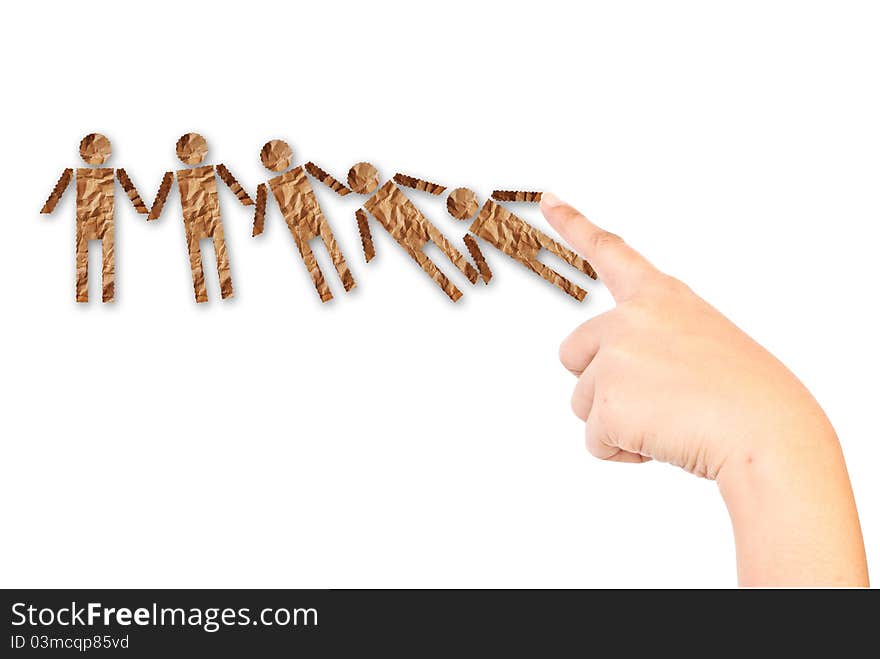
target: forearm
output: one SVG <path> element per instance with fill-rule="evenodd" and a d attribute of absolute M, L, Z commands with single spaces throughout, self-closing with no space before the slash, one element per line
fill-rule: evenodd
<path fill-rule="evenodd" d="M 836 435 L 828 422 L 824 421 L 809 428 L 801 428 L 785 437 L 777 436 L 764 443 L 767 449 L 744 451 L 727 461 L 718 476 L 718 485 L 730 513 L 735 537 L 739 583 L 744 586 L 868 586 L 868 577 L 865 553 L 856 507 L 842 453 Z"/>

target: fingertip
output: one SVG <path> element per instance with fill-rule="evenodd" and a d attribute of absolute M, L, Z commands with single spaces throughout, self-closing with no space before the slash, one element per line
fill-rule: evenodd
<path fill-rule="evenodd" d="M 541 197 L 540 208 L 545 218 L 554 229 L 565 237 L 566 227 L 566 220 L 572 215 L 579 215 L 576 210 L 553 193 L 548 192 L 544 192 Z"/>
<path fill-rule="evenodd" d="M 554 194 L 550 192 L 543 192 L 541 196 L 541 200 L 540 204 L 542 208 L 546 208 L 551 209 L 565 204 L 559 197 Z"/>

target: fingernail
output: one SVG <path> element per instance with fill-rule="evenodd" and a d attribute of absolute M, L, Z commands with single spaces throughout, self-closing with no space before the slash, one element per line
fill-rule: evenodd
<path fill-rule="evenodd" d="M 566 204 L 561 199 L 554 194 L 549 192 L 543 192 L 541 198 L 541 203 L 549 208 L 553 208 Z"/>

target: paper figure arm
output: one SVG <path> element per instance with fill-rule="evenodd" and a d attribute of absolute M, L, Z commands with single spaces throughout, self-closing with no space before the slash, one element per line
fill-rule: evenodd
<path fill-rule="evenodd" d="M 494 190 L 491 197 L 494 200 L 502 202 L 517 202 L 540 203 L 543 192 L 537 191 L 502 190 Z"/>
<path fill-rule="evenodd" d="M 340 196 L 346 196 L 352 192 L 348 187 L 312 162 L 308 162 L 303 166 L 307 172 L 317 180 L 325 185 L 335 192 Z"/>
<path fill-rule="evenodd" d="M 265 216 L 268 194 L 267 188 L 266 184 L 262 183 L 257 186 L 252 236 L 256 236 L 262 234 L 264 227 Z"/>
<path fill-rule="evenodd" d="M 240 203 L 244 206 L 250 206 L 255 204 L 251 198 L 238 182 L 226 166 L 222 164 L 218 164 L 216 168 L 217 172 L 222 180 L 236 196 Z"/>
<path fill-rule="evenodd" d="M 149 214 L 149 210 L 142 200 L 136 188 L 124 168 L 117 168 L 116 173 L 117 179 L 133 205 L 137 213 L 146 215 Z"/>
<path fill-rule="evenodd" d="M 355 214 L 359 233 L 366 262 L 370 262 L 375 256 L 375 250 L 367 215 L 362 209 L 358 209 Z"/>
<path fill-rule="evenodd" d="M 71 181 L 73 174 L 73 169 L 67 167 L 63 172 L 40 211 L 43 214 L 49 214 L 53 212 L 57 204 Z"/>
<path fill-rule="evenodd" d="M 469 253 L 477 266 L 479 272 L 485 284 L 489 283 L 492 277 L 492 273 L 476 240 L 472 235 L 466 234 L 463 239 Z"/>
<path fill-rule="evenodd" d="M 427 192 L 433 195 L 440 195 L 446 190 L 445 186 L 414 177 L 401 173 L 396 173 L 393 178 L 395 182 L 402 186 L 413 189 Z"/>
<path fill-rule="evenodd" d="M 173 172 L 166 172 L 161 183 L 147 219 L 148 221 L 158 219 L 162 211 L 173 183 Z"/>

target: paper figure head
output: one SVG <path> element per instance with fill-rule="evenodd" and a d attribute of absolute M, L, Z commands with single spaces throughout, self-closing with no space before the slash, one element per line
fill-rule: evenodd
<path fill-rule="evenodd" d="M 187 133 L 179 138 L 176 144 L 176 152 L 179 159 L 184 163 L 188 165 L 197 165 L 203 162 L 207 156 L 208 148 L 206 140 L 197 133 Z"/>
<path fill-rule="evenodd" d="M 283 172 L 291 166 L 293 158 L 293 152 L 290 146 L 284 140 L 275 139 L 269 141 L 263 145 L 260 154 L 260 158 L 263 165 L 272 172 Z"/>
<path fill-rule="evenodd" d="M 478 203 L 474 191 L 467 188 L 458 188 L 449 193 L 447 200 L 447 209 L 450 215 L 455 218 L 461 220 L 467 220 L 474 216 L 478 209 Z"/>
<path fill-rule="evenodd" d="M 111 145 L 109 139 L 103 135 L 98 133 L 90 133 L 81 140 L 79 147 L 80 155 L 85 162 L 91 165 L 99 165 L 104 163 L 111 155 Z"/>
<path fill-rule="evenodd" d="M 379 184 L 379 176 L 378 171 L 372 164 L 365 162 L 360 162 L 352 167 L 349 171 L 347 179 L 349 187 L 355 192 L 359 194 L 370 194 L 375 191 Z"/>

